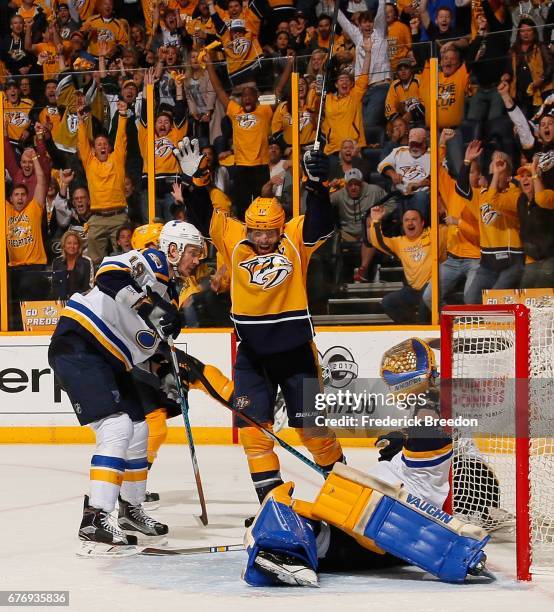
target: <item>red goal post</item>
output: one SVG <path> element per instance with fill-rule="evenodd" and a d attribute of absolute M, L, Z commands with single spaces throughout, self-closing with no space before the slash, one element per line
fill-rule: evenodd
<path fill-rule="evenodd" d="M 454 431 L 451 512 L 463 520 L 480 524 L 491 531 L 512 528 L 515 520 L 517 574 L 518 580 L 531 580 L 532 574 L 554 571 L 554 442 L 550 432 L 546 436 L 544 426 L 552 409 L 543 404 L 529 384 L 534 378 L 545 379 L 534 383 L 546 385 L 553 378 L 554 346 L 554 307 L 530 309 L 521 304 L 510 305 L 472 305 L 446 306 L 441 313 L 441 342 L 440 375 L 442 381 L 462 379 L 461 385 L 456 385 L 456 398 L 464 400 L 464 382 L 480 390 L 465 405 L 478 398 L 476 408 L 496 414 L 503 413 L 514 420 L 513 435 L 487 433 L 483 438 L 470 432 Z M 441 404 L 446 414 L 453 409 L 453 383 L 441 385 Z"/>

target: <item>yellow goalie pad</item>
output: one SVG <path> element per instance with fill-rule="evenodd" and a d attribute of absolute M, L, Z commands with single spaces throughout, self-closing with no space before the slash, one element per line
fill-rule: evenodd
<path fill-rule="evenodd" d="M 355 477 L 357 471 L 342 464 L 336 464 L 324 484 L 311 508 L 311 518 L 324 521 L 340 529 L 355 539 L 361 546 L 379 554 L 385 554 L 385 552 L 373 543 L 373 541 L 363 536 L 363 530 L 368 517 L 382 497 L 382 493 Z"/>

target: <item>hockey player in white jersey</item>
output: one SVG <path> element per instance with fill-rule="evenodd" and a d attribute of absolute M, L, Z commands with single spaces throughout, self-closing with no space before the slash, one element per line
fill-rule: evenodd
<path fill-rule="evenodd" d="M 484 529 L 463 523 L 441 509 L 449 492 L 449 475 L 452 453 L 451 436 L 435 424 L 422 425 L 415 423 L 399 433 L 398 440 L 392 439 L 392 447 L 382 446 L 380 461 L 366 473 L 341 464 L 335 466 L 313 503 L 292 498 L 294 483 L 285 483 L 268 494 L 245 537 L 248 559 L 243 578 L 251 586 L 267 586 L 279 584 L 318 586 L 317 572 L 379 569 L 404 564 L 415 565 L 448 582 L 463 582 L 467 575 L 484 573 L 485 556 L 482 549 L 490 538 Z M 436 375 L 432 350 L 424 341 L 413 338 L 388 351 L 383 360 L 382 375 L 391 390 L 400 389 L 419 393 L 428 387 L 427 404 L 415 408 L 411 415 L 424 423 L 426 417 L 436 418 L 440 413 L 432 382 Z M 380 439 L 391 441 L 388 435 Z"/>
<path fill-rule="evenodd" d="M 147 360 L 154 354 L 161 340 L 177 337 L 181 327 L 174 278 L 189 275 L 205 255 L 204 239 L 192 224 L 173 220 L 164 226 L 160 234 L 160 249 L 133 250 L 125 254 L 103 259 L 96 275 L 94 288 L 87 295 L 73 294 L 62 312 L 49 349 L 49 364 L 69 397 L 80 424 L 90 426 L 96 434 L 96 447 L 90 464 L 90 491 L 85 500 L 79 538 L 90 545 L 82 547 L 85 553 L 101 550 L 100 543 L 112 546 L 137 544 L 138 537 L 157 538 L 168 533 L 167 526 L 155 521 L 144 513 L 142 506 L 145 494 L 147 471 L 147 443 L 148 431 L 142 407 L 137 397 L 130 371 L 134 366 Z M 109 519 L 119 497 L 118 525 Z"/>

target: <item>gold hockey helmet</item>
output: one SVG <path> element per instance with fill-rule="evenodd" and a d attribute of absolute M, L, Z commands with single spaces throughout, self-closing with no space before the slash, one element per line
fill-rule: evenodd
<path fill-rule="evenodd" d="M 136 250 L 140 250 L 152 246 L 158 249 L 159 243 L 159 237 L 164 224 L 161 223 L 153 223 L 140 226 L 134 230 L 131 240 L 132 248 Z"/>
<path fill-rule="evenodd" d="M 268 198 L 258 197 L 252 203 L 246 211 L 245 216 L 246 225 L 248 229 L 253 229 L 266 230 L 277 229 L 282 230 L 285 224 L 285 213 L 279 201 L 275 198 Z"/>

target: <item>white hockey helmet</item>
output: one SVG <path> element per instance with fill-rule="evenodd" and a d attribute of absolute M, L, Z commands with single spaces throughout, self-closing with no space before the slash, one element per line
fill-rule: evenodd
<path fill-rule="evenodd" d="M 169 263 L 175 270 L 187 246 L 194 246 L 200 248 L 202 252 L 201 258 L 206 257 L 206 244 L 201 234 L 195 226 L 187 222 L 174 220 L 166 223 L 163 227 L 159 236 L 159 248 L 166 256 Z M 171 258 L 169 254 L 170 244 L 175 244 L 179 255 L 177 258 Z"/>

